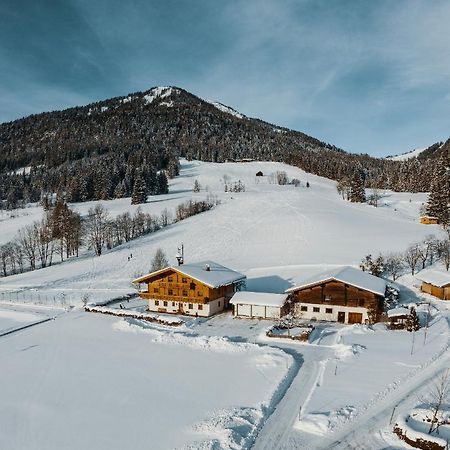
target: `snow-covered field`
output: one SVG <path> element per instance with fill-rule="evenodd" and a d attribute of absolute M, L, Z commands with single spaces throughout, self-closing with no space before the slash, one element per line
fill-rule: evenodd
<path fill-rule="evenodd" d="M 111 317 L 74 311 L 54 320 L 3 339 L 0 343 L 0 358 L 2 362 L 0 405 L 0 449 L 66 449 L 181 448 L 190 445 L 194 448 L 212 448 L 208 442 L 236 443 L 236 449 L 250 440 L 271 402 L 272 396 L 285 376 L 291 363 L 291 357 L 276 349 L 262 348 L 251 344 L 233 343 L 224 338 L 188 336 L 181 331 L 169 331 L 152 327 L 146 328 Z"/>
<path fill-rule="evenodd" d="M 186 261 L 211 259 L 247 274 L 247 289 L 254 291 L 281 292 L 315 273 L 337 265 L 357 265 L 364 255 L 400 251 L 431 233 L 439 234 L 439 227 L 418 224 L 419 208 L 426 200 L 427 194 L 383 192 L 379 208 L 345 202 L 337 193 L 334 182 L 280 163 L 262 162 L 216 164 L 182 161 L 181 175 L 170 182 L 170 194 L 151 198 L 141 209 L 155 215 L 188 199 L 204 199 L 210 193 L 222 200 L 218 207 L 94 257 L 89 253 L 49 268 L 0 279 L 0 302 L 38 299 L 50 308 L 0 305 L 0 330 L 9 330 L 55 315 L 57 319 L 0 337 L 1 385 L 9 388 L 0 390 L 0 449 L 158 448 L 265 449 L 362 448 L 366 449 L 403 448 L 388 422 L 393 409 L 406 415 L 418 402 L 410 396 L 415 389 L 425 389 L 430 379 L 449 363 L 449 306 L 433 300 L 432 317 L 425 342 L 424 329 L 414 335 L 405 331 L 388 331 L 382 323 L 372 327 L 317 323 L 309 343 L 267 338 L 264 332 L 273 324 L 269 321 L 234 319 L 229 312 L 209 319 L 186 318 L 185 325 L 175 328 L 86 312 L 77 307 L 86 293 L 93 303 L 135 292 L 129 281 L 148 270 L 154 253 L 160 246 L 172 260 L 179 244 L 184 243 Z M 43 210 L 33 206 L 0 217 L 0 242 L 11 239 L 20 227 L 39 219 Z M 413 277 L 405 274 L 399 281 L 405 303 L 431 299 L 417 290 Z M 103 202 L 112 216 L 136 209 L 127 198 Z M 276 171 L 286 171 L 289 177 L 301 179 L 301 186 L 279 186 L 271 182 Z M 245 184 L 246 192 L 224 192 L 224 177 L 231 182 L 239 180 Z M 53 314 L 51 308 L 61 296 L 76 308 Z M 97 202 L 72 205 L 83 215 Z M 195 179 L 203 186 L 200 193 L 191 192 Z M 126 304 L 139 311 L 139 299 Z M 265 176 L 256 178 L 255 173 L 261 170 Z"/>

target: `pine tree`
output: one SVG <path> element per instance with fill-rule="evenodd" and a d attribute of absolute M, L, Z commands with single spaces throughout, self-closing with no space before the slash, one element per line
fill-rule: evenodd
<path fill-rule="evenodd" d="M 417 331 L 420 329 L 420 324 L 416 311 L 415 307 L 411 307 L 411 311 L 409 315 L 407 317 L 405 325 L 406 330 L 410 332 Z"/>
<path fill-rule="evenodd" d="M 200 192 L 201 188 L 200 184 L 197 179 L 196 181 L 195 179 L 193 190 L 193 192 L 197 193 Z"/>
<path fill-rule="evenodd" d="M 364 182 L 362 177 L 360 173 L 356 172 L 350 183 L 350 187 L 349 200 L 352 202 L 360 202 L 362 203 L 366 201 L 365 191 L 364 186 Z"/>
<path fill-rule="evenodd" d="M 169 192 L 168 187 L 168 182 L 167 177 L 164 171 L 162 171 L 158 174 L 157 179 L 157 194 L 166 194 Z"/>
<path fill-rule="evenodd" d="M 450 211 L 449 207 L 450 199 L 450 173 L 448 157 L 443 155 L 438 160 L 431 184 L 431 190 L 430 192 L 426 211 L 428 215 L 438 218 L 440 223 L 445 226 L 450 222 Z"/>
<path fill-rule="evenodd" d="M 131 202 L 131 204 L 136 204 L 145 203 L 147 199 L 147 190 L 145 182 L 142 176 L 138 174 L 135 178 L 132 195 Z"/>

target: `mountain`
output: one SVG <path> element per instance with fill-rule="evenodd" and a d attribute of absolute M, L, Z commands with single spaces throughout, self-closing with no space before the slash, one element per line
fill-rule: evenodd
<path fill-rule="evenodd" d="M 421 173 L 423 163 L 401 162 L 348 153 L 303 133 L 274 125 L 258 119 L 249 118 L 230 107 L 217 102 L 208 102 L 178 87 L 156 87 L 144 92 L 139 92 L 61 111 L 48 112 L 34 115 L 0 125 L 0 199 L 6 199 L 6 207 L 15 207 L 18 201 L 37 201 L 47 194 L 57 192 L 72 201 L 113 198 L 131 195 L 136 178 L 144 178 L 148 193 L 159 193 L 168 188 L 161 176 L 162 170 L 170 177 L 178 174 L 178 157 L 217 162 L 247 158 L 287 162 L 315 174 L 338 180 L 351 177 L 358 173 L 364 178 L 367 186 L 381 186 L 399 190 L 427 190 L 428 178 Z"/>

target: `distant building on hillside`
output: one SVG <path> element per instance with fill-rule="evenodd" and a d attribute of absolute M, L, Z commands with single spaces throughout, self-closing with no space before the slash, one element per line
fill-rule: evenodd
<path fill-rule="evenodd" d="M 421 216 L 419 220 L 421 224 L 439 224 L 439 220 L 437 217 L 425 215 L 426 216 Z"/>
<path fill-rule="evenodd" d="M 240 291 L 235 293 L 230 302 L 233 306 L 233 313 L 235 317 L 237 317 L 271 319 L 279 319 L 290 311 L 287 304 L 288 294 L 278 294 L 259 292 Z"/>
<path fill-rule="evenodd" d="M 301 284 L 285 291 L 291 293 L 296 315 L 309 320 L 326 320 L 349 324 L 360 323 L 372 323 L 378 320 L 383 310 L 386 288 L 386 284 L 384 280 L 349 266 L 339 267 L 339 268 L 323 272 L 306 280 Z"/>
<path fill-rule="evenodd" d="M 443 300 L 450 300 L 450 273 L 436 270 L 423 270 L 415 277 L 422 281 L 421 291 L 427 293 L 436 297 Z"/>
<path fill-rule="evenodd" d="M 264 176 L 263 172 L 262 171 L 258 171 L 256 174 L 256 177 L 260 177 Z"/>
<path fill-rule="evenodd" d="M 146 284 L 147 288 L 139 293 L 140 297 L 148 301 L 148 309 L 155 312 L 185 314 L 204 317 L 208 317 L 221 311 L 228 307 L 230 299 L 246 278 L 243 274 L 236 272 L 212 261 L 205 261 L 196 263 L 185 264 L 175 267 L 168 267 L 133 280 L 133 283 Z"/>

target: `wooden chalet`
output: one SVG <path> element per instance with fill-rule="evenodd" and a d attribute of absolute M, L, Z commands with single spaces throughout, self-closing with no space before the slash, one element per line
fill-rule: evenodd
<path fill-rule="evenodd" d="M 431 216 L 425 215 L 427 216 L 421 216 L 419 219 L 420 223 L 423 224 L 439 224 L 439 220 L 437 217 Z"/>
<path fill-rule="evenodd" d="M 145 284 L 147 288 L 139 293 L 141 298 L 148 301 L 148 310 L 153 312 L 184 314 L 207 317 L 227 309 L 230 299 L 246 278 L 243 274 L 236 272 L 212 261 L 204 261 L 196 263 L 185 264 L 175 267 L 167 267 L 134 280 L 133 283 Z"/>
<path fill-rule="evenodd" d="M 450 300 L 450 273 L 436 270 L 423 270 L 416 276 L 422 282 L 421 287 L 421 291 L 434 296 L 440 299 L 445 300 Z"/>
<path fill-rule="evenodd" d="M 359 323 L 370 323 L 378 321 L 383 310 L 386 285 L 384 280 L 349 266 L 345 266 L 318 274 L 306 280 L 301 284 L 285 291 L 291 293 L 296 314 L 305 319 L 333 321 L 350 324 Z"/>

